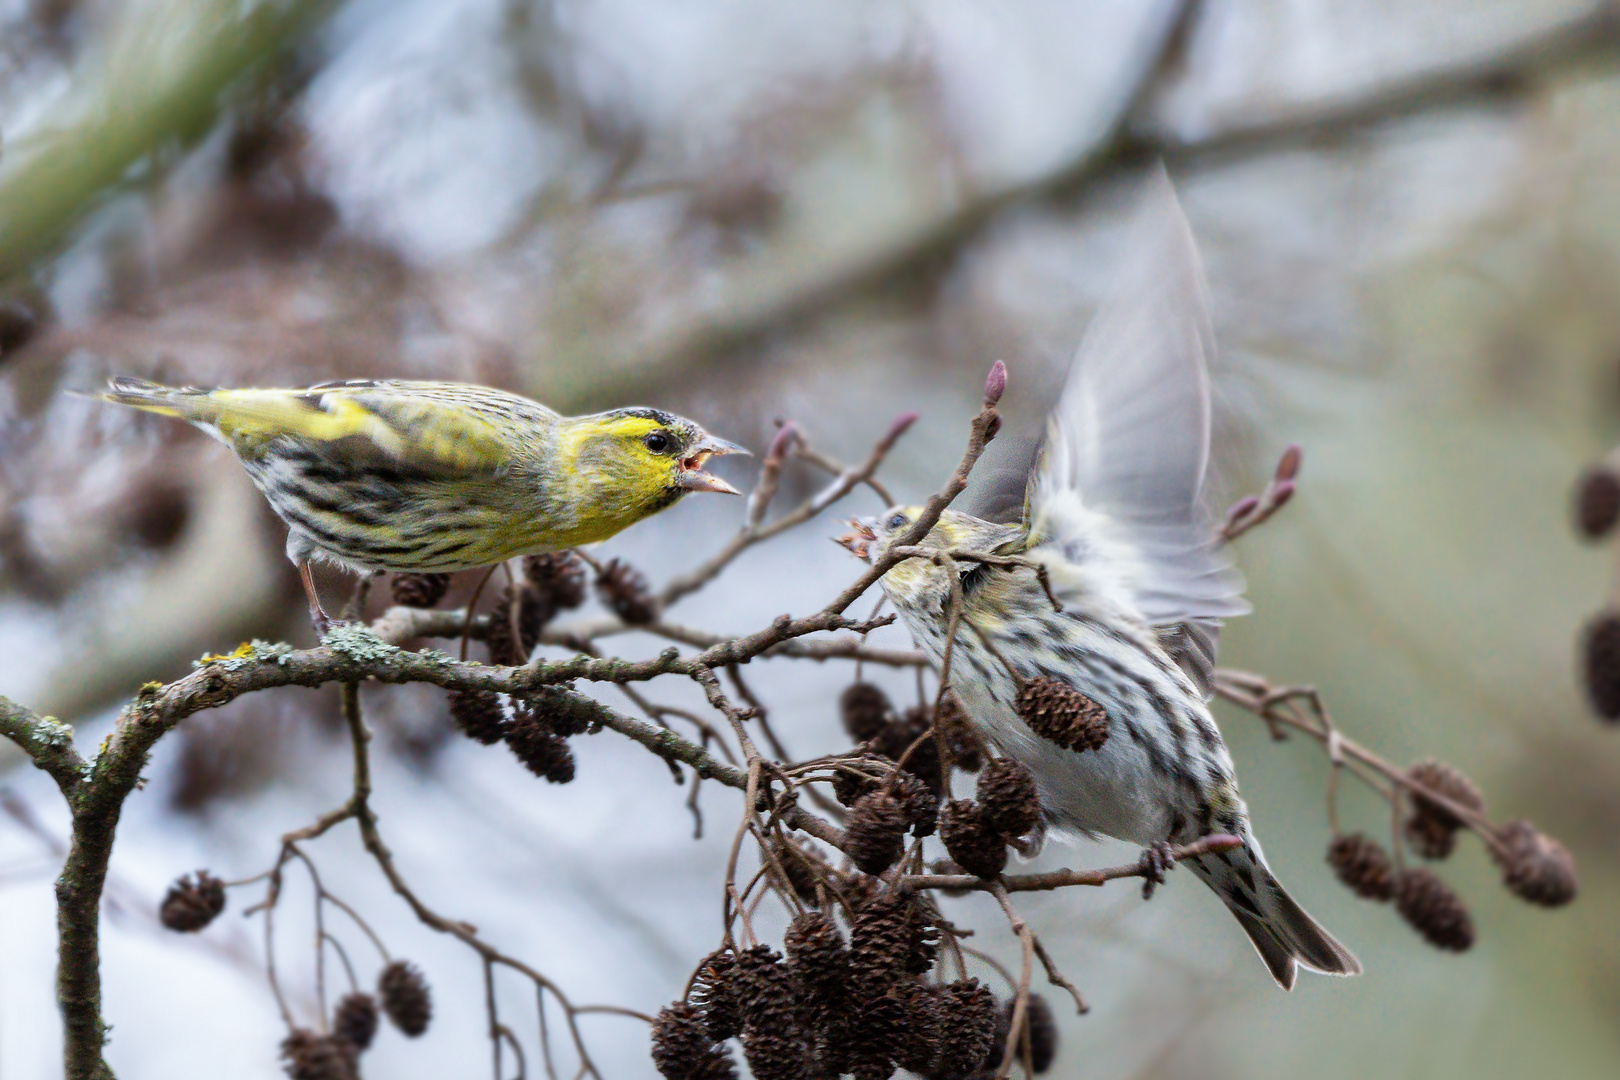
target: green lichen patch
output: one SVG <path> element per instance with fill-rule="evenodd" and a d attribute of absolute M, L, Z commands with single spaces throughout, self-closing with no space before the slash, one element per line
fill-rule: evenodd
<path fill-rule="evenodd" d="M 294 651 L 293 647 L 283 642 L 268 642 L 254 638 L 251 642 L 244 642 L 229 654 L 206 654 L 191 665 L 195 669 L 210 665 L 216 665 L 227 671 L 236 671 L 255 663 L 270 662 L 285 664 L 288 658 Z"/>
<path fill-rule="evenodd" d="M 388 659 L 400 653 L 399 647 L 386 642 L 365 626 L 353 623 L 340 623 L 332 625 L 320 643 L 357 661 L 374 661 Z"/>

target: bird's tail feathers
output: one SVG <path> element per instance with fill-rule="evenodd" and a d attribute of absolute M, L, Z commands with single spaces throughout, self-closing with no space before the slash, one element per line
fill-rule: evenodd
<path fill-rule="evenodd" d="M 1192 863 L 1194 869 L 1227 904 L 1280 987 L 1291 991 L 1299 967 L 1327 975 L 1346 976 L 1360 974 L 1363 968 L 1354 954 L 1317 923 L 1292 897 L 1258 857 L 1247 846 L 1223 854 L 1227 857 L 1207 856 Z"/>
<path fill-rule="evenodd" d="M 190 420 L 203 419 L 197 415 L 199 403 L 206 401 L 210 390 L 195 388 L 175 388 L 129 376 L 116 376 L 109 381 L 107 390 L 98 394 L 86 395 L 102 400 L 164 415 Z"/>

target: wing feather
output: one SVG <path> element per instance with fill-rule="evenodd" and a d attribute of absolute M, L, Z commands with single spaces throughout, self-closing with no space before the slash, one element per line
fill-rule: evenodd
<path fill-rule="evenodd" d="M 1031 545 L 1057 544 L 1070 556 L 1116 557 L 1122 561 L 1132 599 L 1150 622 L 1170 629 L 1185 623 L 1196 647 L 1178 651 L 1185 666 L 1208 667 L 1220 619 L 1248 612 L 1241 577 L 1220 545 L 1202 494 L 1209 456 L 1211 414 L 1208 364 L 1214 350 L 1202 272 L 1193 238 L 1162 165 L 1155 173 L 1132 232 L 1130 264 L 1083 337 L 1060 400 L 1049 421 L 1045 449 L 1031 479 L 1028 514 Z"/>

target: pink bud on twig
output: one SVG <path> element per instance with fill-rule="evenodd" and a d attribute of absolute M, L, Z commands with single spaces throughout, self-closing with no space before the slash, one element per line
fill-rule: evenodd
<path fill-rule="evenodd" d="M 993 406 L 998 403 L 1004 392 L 1007 384 L 1007 372 L 1003 361 L 997 360 L 992 366 L 987 377 L 984 394 L 984 402 L 986 406 Z"/>
<path fill-rule="evenodd" d="M 907 431 L 919 418 L 920 414 L 915 411 L 908 411 L 897 416 L 885 437 L 885 442 L 891 442 L 897 439 Z"/>
<path fill-rule="evenodd" d="M 1292 480 L 1282 480 L 1271 485 L 1268 494 L 1268 501 L 1272 512 L 1280 508 L 1288 502 L 1295 493 L 1296 485 Z"/>
<path fill-rule="evenodd" d="M 1258 508 L 1260 501 L 1257 496 L 1250 495 L 1243 498 L 1236 503 L 1227 511 L 1226 520 L 1228 524 L 1233 524 L 1249 516 Z"/>
<path fill-rule="evenodd" d="M 1277 481 L 1292 481 L 1297 475 L 1302 462 L 1302 447 L 1298 444 L 1291 444 L 1285 450 L 1280 459 L 1274 474 Z"/>
<path fill-rule="evenodd" d="M 781 426 L 772 443 L 767 454 L 767 460 L 779 461 L 786 457 L 793 444 L 799 440 L 800 434 L 796 424 L 790 421 Z"/>

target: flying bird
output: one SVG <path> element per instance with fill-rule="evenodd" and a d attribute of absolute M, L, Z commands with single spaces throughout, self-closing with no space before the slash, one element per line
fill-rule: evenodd
<path fill-rule="evenodd" d="M 1026 487 L 1021 520 L 1004 525 L 948 509 L 919 545 L 937 551 L 1016 557 L 1023 565 L 915 558 L 899 562 L 880 581 L 886 595 L 936 668 L 943 662 L 954 574 L 962 605 L 948 681 L 991 744 L 1033 772 L 1047 824 L 1059 832 L 1116 837 L 1154 849 L 1224 832 L 1242 839 L 1241 846 L 1188 860 L 1191 869 L 1229 906 L 1279 986 L 1291 990 L 1299 967 L 1334 975 L 1359 974 L 1361 964 L 1290 896 L 1270 870 L 1253 833 L 1229 753 L 1209 707 L 1221 620 L 1248 612 L 1242 583 L 1203 499 L 1212 425 L 1208 365 L 1214 347 L 1197 247 L 1163 169 L 1152 180 L 1131 242 L 1131 264 L 1082 340 Z M 1054 685 L 1100 707 L 1107 719 L 1101 746 L 1074 749 L 1037 734 L 1020 711 L 1020 693 Z M 876 519 L 859 519 L 845 545 L 869 559 L 910 530 L 922 508 L 896 505 Z M 1032 567 L 1045 568 L 1051 598 Z"/>

